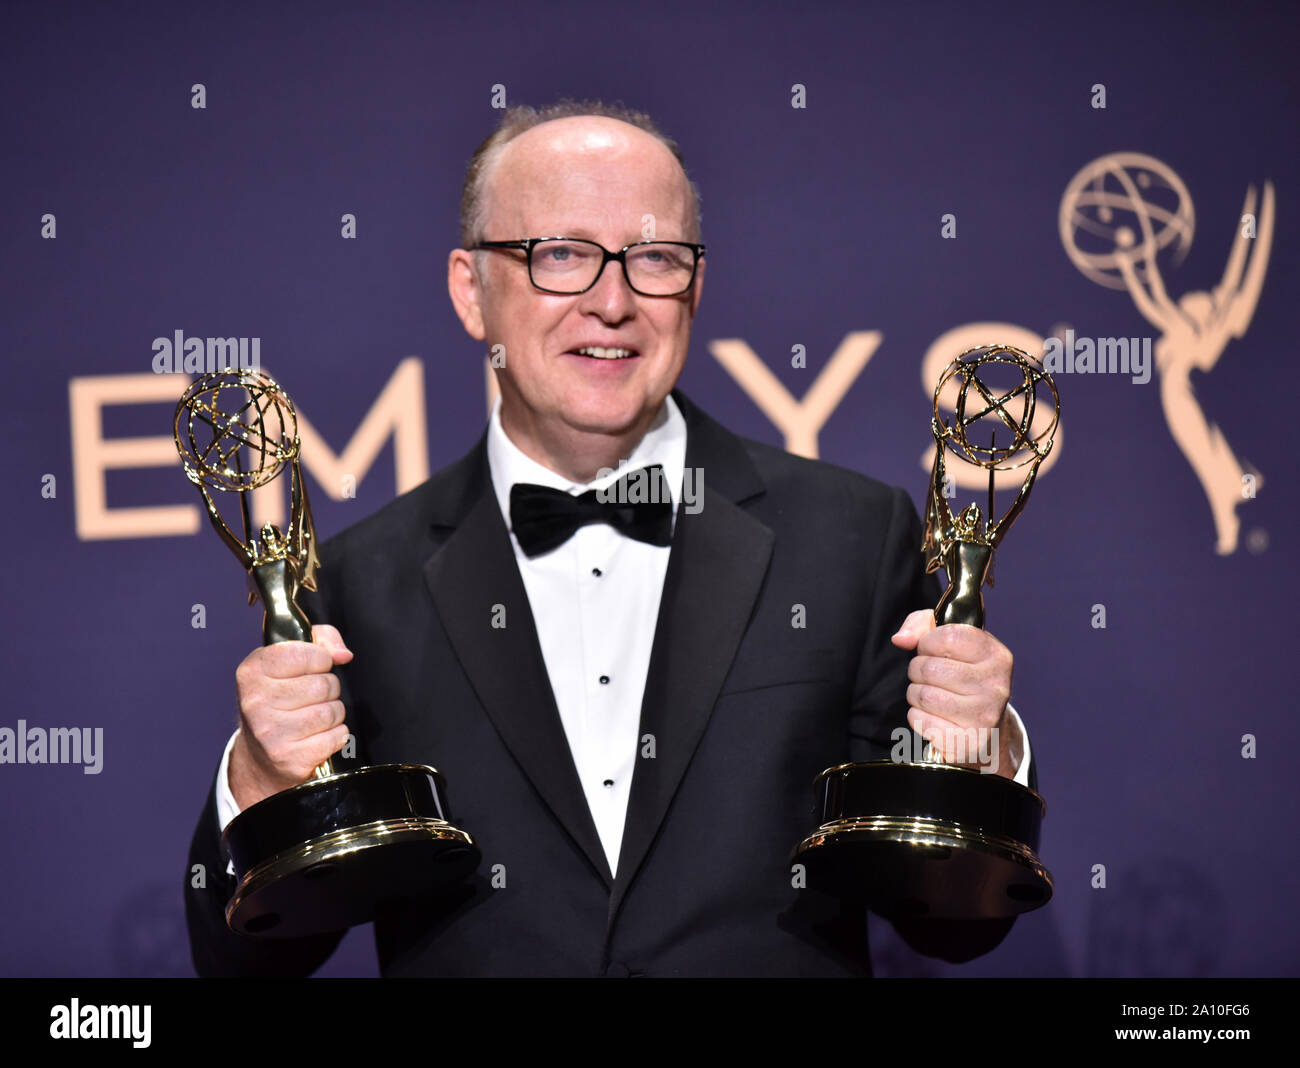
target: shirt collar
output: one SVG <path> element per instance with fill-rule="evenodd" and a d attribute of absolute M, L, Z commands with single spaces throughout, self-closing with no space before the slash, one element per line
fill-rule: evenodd
<path fill-rule="evenodd" d="M 515 483 L 524 482 L 547 486 L 577 495 L 592 489 L 600 489 L 613 483 L 630 470 L 655 464 L 662 465 L 671 496 L 675 515 L 680 500 L 686 457 L 686 423 L 672 396 L 667 397 L 660 412 L 643 438 L 620 467 L 587 483 L 575 483 L 525 455 L 505 433 L 500 420 L 501 399 L 499 395 L 492 408 L 487 435 L 487 450 L 490 476 L 499 506 L 508 529 L 510 525 L 510 489 Z"/>

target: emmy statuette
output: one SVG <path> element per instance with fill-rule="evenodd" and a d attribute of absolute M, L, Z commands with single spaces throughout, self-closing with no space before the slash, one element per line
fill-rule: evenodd
<path fill-rule="evenodd" d="M 478 865 L 481 853 L 469 835 L 448 822 L 443 776 L 426 765 L 386 764 L 338 772 L 327 759 L 308 781 L 253 804 L 229 823 L 222 837 L 236 871 L 237 887 L 225 910 L 229 927 L 244 935 L 282 938 L 337 931 L 368 921 L 387 903 L 422 897 L 466 878 Z M 260 371 L 230 370 L 200 376 L 183 394 L 175 411 L 174 438 L 187 477 L 198 487 L 213 526 L 249 574 L 249 604 L 261 599 L 264 607 L 263 642 L 312 641 L 311 624 L 294 599 L 300 587 L 315 591 L 316 539 L 299 460 L 300 443 L 294 406 L 276 382 Z M 290 527 L 287 536 L 270 523 L 252 537 L 247 494 L 275 479 L 287 464 L 291 467 Z M 224 521 L 209 490 L 238 494 L 244 536 L 241 541 Z"/>
<path fill-rule="evenodd" d="M 883 916 L 959 919 L 1006 918 L 1036 909 L 1050 901 L 1054 883 L 1037 854 L 1045 802 L 1037 793 L 1003 776 L 924 759 L 843 764 L 823 771 L 813 783 L 820 826 L 794 849 L 790 864 L 803 864 L 807 887 L 866 904 Z M 923 545 L 928 573 L 943 565 L 950 582 L 934 611 L 936 623 L 984 626 L 983 584 L 992 585 L 993 553 L 1028 499 L 1038 468 L 1050 451 L 1059 418 L 1059 399 L 1054 381 L 1037 360 L 1018 348 L 985 344 L 962 353 L 946 368 L 935 391 L 932 426 L 935 446 Z M 944 493 L 949 487 L 944 456 L 948 452 L 989 471 L 988 515 L 974 503 L 955 515 Z M 994 473 L 1024 467 L 1028 472 L 1005 516 L 994 522 Z M 998 448 L 995 430 L 988 446 L 972 444 L 969 434 L 984 418 L 1011 431 L 1011 443 Z M 1008 374 L 1018 381 L 998 397 L 980 374 Z M 940 395 L 950 384 L 957 389 L 951 424 L 941 414 Z M 1040 388 L 1051 411 L 1038 412 Z M 1036 411 L 1041 427 L 1033 429 Z"/>

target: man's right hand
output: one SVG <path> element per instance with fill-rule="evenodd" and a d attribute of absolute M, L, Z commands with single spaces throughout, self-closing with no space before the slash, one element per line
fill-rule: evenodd
<path fill-rule="evenodd" d="M 289 641 L 258 648 L 241 662 L 236 672 L 241 728 L 231 750 L 227 773 L 230 789 L 241 811 L 273 794 L 309 780 L 315 768 L 343 747 L 349 736 L 338 678 L 331 671 L 332 666 L 349 662 L 353 657 L 334 626 L 318 625 L 312 628 L 313 642 Z"/>

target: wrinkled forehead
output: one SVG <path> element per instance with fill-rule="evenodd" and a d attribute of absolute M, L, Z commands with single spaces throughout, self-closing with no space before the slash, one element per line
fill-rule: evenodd
<path fill-rule="evenodd" d="M 504 146 L 490 170 L 485 189 L 485 223 L 492 239 L 565 235 L 625 244 L 652 236 L 664 239 L 686 239 L 690 226 L 690 199 L 685 175 L 669 149 L 655 137 L 629 124 L 602 118 L 561 119 L 532 128 Z"/>

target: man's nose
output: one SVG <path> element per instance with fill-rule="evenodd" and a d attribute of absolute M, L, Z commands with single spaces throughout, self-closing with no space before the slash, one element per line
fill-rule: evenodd
<path fill-rule="evenodd" d="M 601 273 L 594 284 L 582 297 L 588 304 L 590 310 L 597 311 L 606 319 L 614 318 L 619 319 L 628 317 L 635 309 L 636 295 L 628 283 L 623 262 L 611 260 L 605 263 Z"/>

